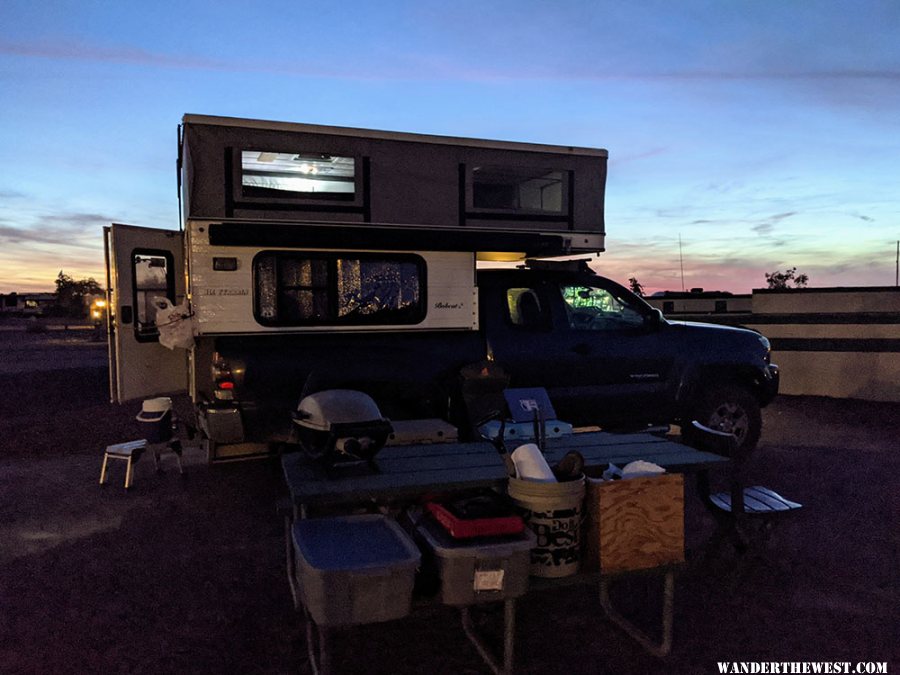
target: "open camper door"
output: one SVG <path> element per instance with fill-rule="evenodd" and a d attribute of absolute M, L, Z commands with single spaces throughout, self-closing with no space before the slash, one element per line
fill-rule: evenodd
<path fill-rule="evenodd" d="M 188 350 L 180 349 L 171 350 L 159 344 L 154 297 L 167 297 L 174 306 L 185 299 L 185 280 L 182 232 L 116 224 L 103 229 L 107 269 L 110 382 L 111 401 L 121 403 L 135 399 L 186 391 L 188 379 Z"/>

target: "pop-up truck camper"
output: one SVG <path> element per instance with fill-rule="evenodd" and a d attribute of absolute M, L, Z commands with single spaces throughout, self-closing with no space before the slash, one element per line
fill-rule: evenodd
<path fill-rule="evenodd" d="M 669 323 L 658 312 L 618 284 L 593 273 L 584 261 L 558 263 L 539 259 L 603 252 L 606 150 L 456 138 L 191 115 L 180 126 L 179 169 L 183 232 L 115 224 L 105 229 L 109 296 L 111 398 L 118 402 L 188 391 L 212 461 L 263 454 L 292 429 L 292 416 L 302 395 L 325 389 L 353 389 L 369 393 L 390 420 L 441 419 L 465 432 L 471 427 L 460 390 L 466 368 L 486 363 L 512 386 L 546 387 L 559 418 L 578 424 L 629 425 L 676 422 L 688 416 L 736 433 L 748 446 L 757 442 L 761 409 L 777 392 L 777 368 L 769 363 L 767 340 L 750 331 Z M 481 261 L 521 261 L 518 269 L 481 269 Z M 171 350 L 172 329 L 178 329 L 178 345 Z"/>

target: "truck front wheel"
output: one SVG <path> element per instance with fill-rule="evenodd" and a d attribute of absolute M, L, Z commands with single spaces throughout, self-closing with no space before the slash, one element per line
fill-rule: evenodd
<path fill-rule="evenodd" d="M 745 455 L 756 447 L 761 434 L 762 422 L 759 402 L 746 388 L 739 385 L 730 384 L 713 387 L 704 392 L 683 422 L 681 435 L 688 444 L 695 445 L 699 440 L 690 423 L 695 420 L 710 428 L 732 434 L 737 438 L 739 451 Z"/>

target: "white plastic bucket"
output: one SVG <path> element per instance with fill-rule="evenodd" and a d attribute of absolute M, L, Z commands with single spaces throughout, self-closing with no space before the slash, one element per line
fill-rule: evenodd
<path fill-rule="evenodd" d="M 537 543 L 531 552 L 530 574 L 534 576 L 555 578 L 569 576 L 578 572 L 581 558 L 580 532 L 584 506 L 585 485 L 583 477 L 577 480 L 561 482 L 539 482 L 509 478 L 508 494 L 521 512 L 524 519 L 537 538 Z"/>

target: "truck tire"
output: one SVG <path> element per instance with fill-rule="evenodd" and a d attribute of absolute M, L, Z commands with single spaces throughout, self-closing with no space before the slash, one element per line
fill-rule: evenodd
<path fill-rule="evenodd" d="M 761 435 L 762 422 L 759 402 L 746 387 L 735 384 L 726 384 L 713 387 L 705 392 L 683 421 L 682 428 L 682 436 L 687 444 L 696 446 L 700 441 L 698 432 L 691 427 L 691 421 L 695 420 L 710 428 L 734 434 L 737 438 L 739 451 L 745 455 L 755 448 Z"/>

